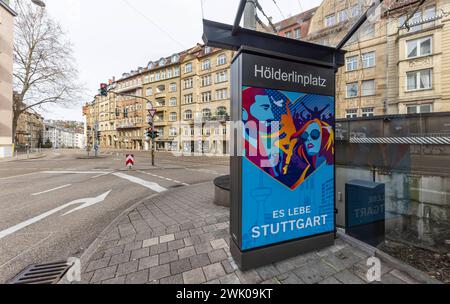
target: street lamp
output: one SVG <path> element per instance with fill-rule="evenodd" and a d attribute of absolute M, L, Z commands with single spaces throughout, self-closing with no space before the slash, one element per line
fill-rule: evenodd
<path fill-rule="evenodd" d="M 47 6 L 46 5 L 42 0 L 31 0 L 32 2 L 33 3 L 38 6 L 43 8 Z"/>

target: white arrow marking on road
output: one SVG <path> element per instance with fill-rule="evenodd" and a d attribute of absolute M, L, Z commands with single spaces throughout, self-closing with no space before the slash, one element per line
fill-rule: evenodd
<path fill-rule="evenodd" d="M 154 191 L 159 193 L 167 191 L 167 189 L 163 187 L 156 183 L 147 181 L 136 177 L 127 175 L 122 173 L 115 173 L 112 175 L 114 175 L 121 178 L 140 185 L 150 189 Z"/>
<path fill-rule="evenodd" d="M 22 229 L 26 227 L 44 219 L 49 216 L 54 214 L 70 206 L 85 203 L 80 208 L 76 208 L 70 212 L 77 210 L 82 209 L 97 203 L 104 201 L 109 194 L 113 190 L 111 190 L 95 198 L 88 198 L 76 200 L 51 210 L 33 218 L 21 223 L 0 232 L 0 239 L 1 239 Z"/>

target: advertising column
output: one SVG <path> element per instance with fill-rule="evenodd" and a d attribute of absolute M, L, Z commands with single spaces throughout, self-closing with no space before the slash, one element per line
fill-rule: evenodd
<path fill-rule="evenodd" d="M 335 112 L 335 78 L 334 69 L 277 58 L 253 52 L 240 51 L 236 56 L 232 68 L 232 109 L 235 126 L 232 136 L 234 149 L 231 164 L 232 185 L 231 232 L 231 251 L 240 268 L 245 270 L 271 263 L 309 251 L 321 249 L 334 244 L 335 216 L 334 130 Z"/>

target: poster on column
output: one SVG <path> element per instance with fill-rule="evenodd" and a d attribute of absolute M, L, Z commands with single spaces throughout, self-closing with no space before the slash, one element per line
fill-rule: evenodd
<path fill-rule="evenodd" d="M 334 178 L 334 123 L 335 119 L 334 82 L 334 74 L 326 69 L 315 68 L 311 69 L 304 65 L 287 65 L 282 61 L 272 60 L 266 61 L 256 56 L 250 60 L 244 61 L 241 91 L 243 129 L 242 134 L 242 164 L 241 249 L 248 250 L 322 234 L 333 232 L 335 228 Z"/>

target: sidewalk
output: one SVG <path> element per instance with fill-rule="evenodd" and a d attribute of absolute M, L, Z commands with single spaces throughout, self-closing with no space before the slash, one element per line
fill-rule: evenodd
<path fill-rule="evenodd" d="M 16 161 L 31 159 L 37 159 L 45 157 L 46 155 L 47 154 L 41 152 L 39 153 L 32 153 L 28 155 L 26 153 L 24 154 L 19 154 L 18 156 L 9 158 L 0 158 L 0 163 Z"/>
<path fill-rule="evenodd" d="M 229 209 L 216 206 L 212 203 L 214 190 L 212 182 L 173 190 L 143 201 L 123 216 L 117 219 L 87 251 L 82 258 L 82 283 L 123 284 L 140 284 L 144 283 L 161 284 L 195 284 L 199 283 L 244 284 L 268 283 L 281 284 L 337 284 L 348 283 L 360 284 L 367 283 L 366 276 L 368 269 L 366 262 L 370 255 L 339 238 L 335 245 L 322 251 L 311 253 L 246 272 L 238 270 L 229 252 Z M 420 283 L 417 278 L 413 278 L 401 271 L 393 264 L 382 261 L 382 283 L 389 284 Z"/>

